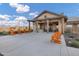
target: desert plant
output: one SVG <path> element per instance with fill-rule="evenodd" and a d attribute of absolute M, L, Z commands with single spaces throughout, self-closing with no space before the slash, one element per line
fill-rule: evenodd
<path fill-rule="evenodd" d="M 8 35 L 9 33 L 5 31 L 1 32 L 0 31 L 0 35 Z"/>
<path fill-rule="evenodd" d="M 73 43 L 69 44 L 73 47 L 79 48 L 79 41 L 75 40 L 71 41 Z"/>
<path fill-rule="evenodd" d="M 74 39 L 78 41 L 79 41 L 79 39 Z"/>

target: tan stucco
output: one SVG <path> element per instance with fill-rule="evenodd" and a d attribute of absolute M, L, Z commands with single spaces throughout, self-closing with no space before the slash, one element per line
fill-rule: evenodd
<path fill-rule="evenodd" d="M 43 14 L 39 17 L 38 16 L 38 20 L 46 19 L 45 18 L 46 15 L 46 18 L 57 17 L 59 16 L 48 13 L 45 13 Z"/>
<path fill-rule="evenodd" d="M 64 30 L 65 26 L 64 28 L 65 24 L 63 23 L 67 23 L 65 21 L 64 15 L 59 14 L 61 15 L 57 14 L 48 12 L 44 12 L 42 13 L 35 18 L 34 17 L 33 27 L 34 31 L 35 31 L 39 32 L 40 30 L 50 32 L 48 31 L 52 31 L 58 29 L 58 31 L 61 31 L 59 32 L 64 33 Z"/>

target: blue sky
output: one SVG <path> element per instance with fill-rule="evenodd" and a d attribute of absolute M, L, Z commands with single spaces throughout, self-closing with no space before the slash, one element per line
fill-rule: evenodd
<path fill-rule="evenodd" d="M 47 10 L 53 12 L 58 13 L 61 14 L 59 13 L 64 13 L 65 15 L 69 17 L 74 16 L 79 16 L 79 4 L 74 4 L 62 3 L 53 3 L 49 4 L 27 4 L 31 7 L 31 11 L 35 11 L 40 12 L 44 10 Z"/>
<path fill-rule="evenodd" d="M 1 3 L 0 6 L 0 20 L 10 20 L 10 21 L 14 20 L 12 21 L 21 20 L 19 21 L 24 20 L 31 20 L 38 15 L 43 11 L 45 10 L 60 14 L 60 13 L 64 13 L 66 15 L 64 16 L 71 17 L 79 17 L 79 4 L 77 3 Z"/>
<path fill-rule="evenodd" d="M 46 10 L 57 13 L 61 14 L 59 13 L 63 13 L 67 16 L 70 17 L 75 16 L 79 16 L 79 4 L 76 3 L 76 4 L 71 3 L 73 4 L 69 3 L 71 4 L 65 3 L 49 3 L 51 4 L 47 3 L 49 4 L 45 3 L 41 3 L 43 4 L 37 3 L 21 3 L 21 5 L 27 5 L 31 8 L 28 9 L 31 9 L 27 12 L 19 13 L 17 12 L 15 7 L 11 7 L 10 4 L 6 3 L 2 4 L 0 4 L 0 14 L 2 15 L 6 15 L 4 14 L 9 15 L 23 16 L 27 18 L 27 19 L 31 19 L 35 16 L 34 15 L 37 15 L 44 10 Z M 10 17 L 10 20 L 14 19 L 14 17 Z M 31 14 L 36 13 L 33 15 L 29 15 L 31 13 L 33 13 Z"/>

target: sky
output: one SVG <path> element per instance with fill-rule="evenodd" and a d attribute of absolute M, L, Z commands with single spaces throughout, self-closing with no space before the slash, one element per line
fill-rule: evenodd
<path fill-rule="evenodd" d="M 6 23 L 6 24 L 11 26 L 12 24 L 12 26 L 17 25 L 24 26 L 25 24 L 28 25 L 27 21 L 25 20 L 31 20 L 37 16 L 43 11 L 45 10 L 56 13 L 61 14 L 59 13 L 64 13 L 65 16 L 70 17 L 79 17 L 79 4 L 77 3 L 1 3 L 0 6 L 0 21 L 1 19 L 0 23 L 1 25 Z"/>

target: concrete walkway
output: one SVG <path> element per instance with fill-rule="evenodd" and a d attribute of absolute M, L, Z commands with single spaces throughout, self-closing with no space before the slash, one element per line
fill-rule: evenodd
<path fill-rule="evenodd" d="M 53 41 L 52 43 L 50 42 L 51 36 L 52 33 L 25 33 L 27 34 L 23 34 L 11 36 L 6 36 L 0 37 L 0 53 L 4 54 L 6 56 L 64 56 L 75 55 L 79 55 L 79 50 L 78 48 L 76 52 L 76 49 L 71 48 L 66 46 L 63 35 L 61 36 L 62 44 L 59 45 L 54 43 Z"/>

